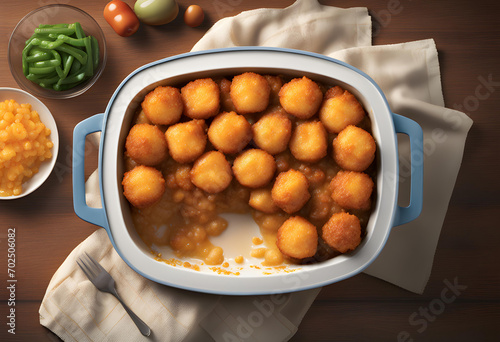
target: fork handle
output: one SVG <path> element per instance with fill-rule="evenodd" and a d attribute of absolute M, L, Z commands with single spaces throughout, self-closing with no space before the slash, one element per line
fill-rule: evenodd
<path fill-rule="evenodd" d="M 151 332 L 151 331 L 148 325 L 143 321 L 125 304 L 116 291 L 115 289 L 112 293 L 118 300 L 129 315 L 140 331 L 144 336 L 149 336 Z"/>

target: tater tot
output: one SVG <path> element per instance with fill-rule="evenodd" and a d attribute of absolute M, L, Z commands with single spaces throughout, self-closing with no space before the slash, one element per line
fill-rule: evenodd
<path fill-rule="evenodd" d="M 184 105 L 184 114 L 193 119 L 205 119 L 214 116 L 218 113 L 220 104 L 220 93 L 219 86 L 210 78 L 206 78 L 204 79 L 199 79 L 190 82 L 181 89 L 181 94 Z"/>
<path fill-rule="evenodd" d="M 298 216 L 287 219 L 278 230 L 276 244 L 279 250 L 286 256 L 297 259 L 301 259 L 314 256 L 317 249 L 318 239 L 318 235 L 316 227 L 304 218 Z"/>
<path fill-rule="evenodd" d="M 157 202 L 162 196 L 165 190 L 165 181 L 160 171 L 152 167 L 142 165 L 138 165 L 133 169 L 125 173 L 122 182 L 124 195 L 133 206 L 139 208 L 145 208 Z"/>
<path fill-rule="evenodd" d="M 276 164 L 273 156 L 263 150 L 257 149 L 251 149 L 243 152 L 235 158 L 232 169 L 235 177 L 241 185 L 253 188 L 257 188 L 262 187 L 268 184 L 274 176 L 276 169 Z"/>
<path fill-rule="evenodd" d="M 279 76 L 268 75 L 264 75 L 264 76 L 268 83 L 270 87 L 270 93 L 269 104 L 270 106 L 279 105 L 279 92 L 281 88 L 283 85 L 283 79 Z"/>
<path fill-rule="evenodd" d="M 302 208 L 307 202 L 311 196 L 309 192 L 309 183 L 305 175 L 299 171 L 292 169 L 285 172 L 281 172 L 276 179 L 272 189 L 272 198 L 276 205 L 289 214 L 296 212 Z"/>
<path fill-rule="evenodd" d="M 365 112 L 363 108 L 356 98 L 351 93 L 346 90 L 345 91 L 337 85 L 327 91 L 319 112 L 319 116 L 321 121 L 330 133 L 338 133 L 346 127 L 350 125 L 357 125 L 365 117 Z"/>
<path fill-rule="evenodd" d="M 167 158 L 168 156 L 167 142 L 163 133 L 157 126 L 148 124 L 136 124 L 131 129 L 126 139 L 125 148 L 129 157 L 139 164 L 151 166 L 157 165 Z"/>
<path fill-rule="evenodd" d="M 226 78 L 222 78 L 219 82 L 220 92 L 221 110 L 224 111 L 228 112 L 232 111 L 236 111 L 236 109 L 232 101 L 230 94 L 231 81 Z"/>
<path fill-rule="evenodd" d="M 192 162 L 197 158 L 202 155 L 205 149 L 207 141 L 207 137 L 205 133 L 205 124 L 204 120 L 193 120 L 186 122 L 177 124 L 169 127 L 165 133 L 167 143 L 170 154 L 174 160 L 180 163 L 188 163 Z"/>
<path fill-rule="evenodd" d="M 357 209 L 366 210 L 370 208 L 371 201 L 370 199 L 374 184 L 371 178 L 366 173 L 351 171 L 339 171 L 335 177 L 331 180 L 330 187 L 332 194 L 332 198 L 337 204 L 346 209 Z"/>
<path fill-rule="evenodd" d="M 215 148 L 224 153 L 232 154 L 240 152 L 250 141 L 252 138 L 252 131 L 251 126 L 244 116 L 236 114 L 235 112 L 225 112 L 216 116 L 212 122 L 208 130 L 208 138 Z"/>
<path fill-rule="evenodd" d="M 274 155 L 284 151 L 287 147 L 292 133 L 292 123 L 286 114 L 281 110 L 277 110 L 264 115 L 252 126 L 253 135 L 253 139 L 256 145 L 270 154 Z"/>
<path fill-rule="evenodd" d="M 282 87 L 279 93 L 280 102 L 285 111 L 301 119 L 308 119 L 317 113 L 323 99 L 323 94 L 319 86 L 315 82 L 304 76 L 305 77 L 293 79 Z"/>
<path fill-rule="evenodd" d="M 361 243 L 361 227 L 359 218 L 354 215 L 344 212 L 340 212 L 332 215 L 328 222 L 322 227 L 322 239 L 331 247 L 342 253 L 355 249 Z"/>
<path fill-rule="evenodd" d="M 328 142 L 327 139 L 327 133 L 321 122 L 317 121 L 311 121 L 298 124 L 293 132 L 289 143 L 289 147 L 292 154 L 297 160 L 308 162 L 315 162 L 327 155 Z"/>
<path fill-rule="evenodd" d="M 181 116 L 184 107 L 181 95 L 178 89 L 170 86 L 159 86 L 145 96 L 145 98 L 141 105 L 145 115 L 152 123 L 162 125 L 169 125 L 178 122 Z"/>
<path fill-rule="evenodd" d="M 333 141 L 333 155 L 334 159 L 340 167 L 346 170 L 357 171 L 365 171 L 375 158 L 376 145 L 372 135 L 366 131 L 356 126 L 348 126 L 339 133 L 337 137 Z"/>
<path fill-rule="evenodd" d="M 196 160 L 190 172 L 190 175 L 192 183 L 199 188 L 209 193 L 217 193 L 226 189 L 229 185 L 232 179 L 231 166 L 222 153 L 217 151 L 211 151 L 204 154 Z"/>
<path fill-rule="evenodd" d="M 260 189 L 255 189 L 251 191 L 249 201 L 249 205 L 253 208 L 259 211 L 270 214 L 275 213 L 279 211 L 279 207 L 275 204 L 272 198 L 271 190 L 267 188 L 262 188 Z"/>
<path fill-rule="evenodd" d="M 241 114 L 244 114 L 260 112 L 266 109 L 269 103 L 270 91 L 271 90 L 268 82 L 263 76 L 252 72 L 246 72 L 244 73 L 233 77 L 230 88 L 230 95 L 237 112 Z"/>

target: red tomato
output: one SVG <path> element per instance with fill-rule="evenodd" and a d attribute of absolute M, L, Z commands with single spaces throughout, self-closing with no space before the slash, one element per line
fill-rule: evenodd
<path fill-rule="evenodd" d="M 104 17 L 108 23 L 114 30 L 118 34 L 123 37 L 127 37 L 133 34 L 138 30 L 139 26 L 139 20 L 134 11 L 130 8 L 128 4 L 120 0 L 111 0 L 106 6 L 103 13 Z"/>

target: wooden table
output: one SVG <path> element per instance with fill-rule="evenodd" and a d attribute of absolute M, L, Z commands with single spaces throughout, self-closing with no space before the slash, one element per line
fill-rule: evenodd
<path fill-rule="evenodd" d="M 430 280 L 423 295 L 414 294 L 375 278 L 362 274 L 324 288 L 308 312 L 292 341 L 397 341 L 400 333 L 405 330 L 415 341 L 496 341 L 499 335 L 500 307 L 500 276 L 498 271 L 500 231 L 496 217 L 500 208 L 500 165 L 497 148 L 500 144 L 499 87 L 495 85 L 488 97 L 465 107 L 474 123 L 468 137 L 462 166 L 441 235 Z M 93 16 L 104 30 L 108 45 L 108 63 L 100 80 L 85 94 L 69 100 L 44 100 L 57 121 L 60 137 L 60 148 L 56 168 L 48 180 L 38 191 L 22 199 L 0 202 L 0 300 L 0 341 L 56 341 L 56 336 L 39 324 L 38 310 L 49 280 L 71 250 L 97 228 L 79 219 L 73 211 L 71 174 L 72 130 L 77 123 L 94 114 L 102 112 L 116 87 L 132 70 L 148 62 L 188 51 L 218 19 L 247 10 L 262 7 L 282 8 L 292 4 L 293 0 L 203 0 L 197 2 L 205 9 L 206 19 L 202 26 L 194 29 L 184 25 L 181 14 L 172 24 L 161 27 L 142 26 L 137 34 L 129 38 L 118 37 L 101 16 L 105 1 L 59 1 L 79 7 Z M 343 7 L 366 6 L 375 19 L 374 44 L 397 43 L 434 37 L 438 47 L 446 105 L 451 108 L 464 104 L 473 97 L 482 77 L 500 81 L 500 26 L 498 22 L 500 4 L 495 1 L 459 1 L 363 0 L 322 0 L 321 3 Z M 0 86 L 18 87 L 10 73 L 6 55 L 9 36 L 16 24 L 26 13 L 45 4 L 57 2 L 49 0 L 27 1 L 1 0 L 0 9 Z M 7 229 L 16 227 L 16 276 L 18 281 L 16 295 L 16 336 L 8 335 L 5 321 L 8 314 L 7 297 Z M 428 309 L 438 301 L 445 286 L 444 281 L 456 279 L 467 288 L 437 316 Z M 423 310 L 429 312 L 425 323 L 410 324 L 411 315 L 423 320 Z M 182 13 L 191 2 L 178 0 Z M 95 166 L 95 160 L 88 163 L 88 174 Z"/>

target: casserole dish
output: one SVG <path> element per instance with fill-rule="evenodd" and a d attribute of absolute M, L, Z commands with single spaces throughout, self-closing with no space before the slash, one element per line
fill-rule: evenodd
<path fill-rule="evenodd" d="M 75 127 L 73 141 L 73 195 L 75 211 L 79 217 L 89 222 L 105 228 L 116 251 L 128 265 L 140 274 L 156 282 L 189 290 L 228 295 L 249 295 L 279 293 L 303 290 L 328 284 L 350 277 L 362 271 L 378 256 L 388 237 L 392 227 L 406 223 L 419 216 L 422 206 L 423 168 L 423 137 L 421 127 L 412 120 L 392 113 L 381 90 L 369 76 L 347 64 L 321 55 L 295 50 L 272 48 L 244 47 L 204 51 L 180 55 L 153 62 L 134 71 L 122 82 L 113 95 L 104 113 L 95 115 L 81 122 Z M 136 232 L 131 217 L 128 203 L 122 194 L 122 186 L 124 142 L 134 114 L 146 94 L 159 85 L 178 84 L 198 78 L 237 74 L 246 71 L 271 74 L 285 74 L 294 77 L 306 76 L 324 84 L 338 85 L 354 94 L 364 107 L 372 122 L 372 133 L 378 144 L 376 194 L 372 211 L 363 240 L 355 251 L 312 265 L 290 265 L 285 272 L 264 272 L 256 267 L 245 268 L 238 272 L 215 272 L 208 269 L 194 270 L 157 261 L 149 248 L 142 241 Z M 102 208 L 89 208 L 85 202 L 84 161 L 83 145 L 87 134 L 102 131 L 99 152 L 99 176 Z M 398 207 L 398 158 L 397 133 L 407 134 L 410 139 L 412 169 L 410 203 L 408 207 Z M 252 217 L 230 218 L 229 224 L 235 226 L 248 225 Z M 220 243 L 225 250 L 232 241 L 224 241 L 229 229 L 221 237 Z"/>

